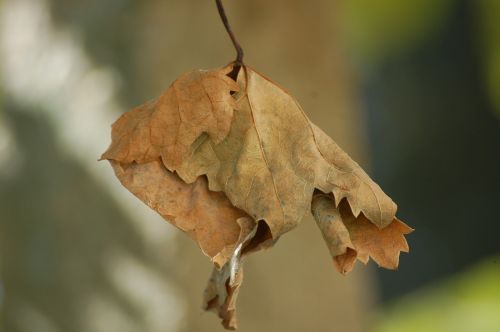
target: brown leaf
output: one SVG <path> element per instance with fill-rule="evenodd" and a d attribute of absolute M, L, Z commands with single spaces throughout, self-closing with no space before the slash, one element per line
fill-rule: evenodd
<path fill-rule="evenodd" d="M 255 220 L 265 220 L 274 238 L 295 227 L 309 210 L 314 189 L 333 193 L 338 203 L 345 196 L 356 216 L 362 212 L 372 222 L 380 227 L 388 226 L 395 217 L 396 206 L 354 161 L 325 134 L 310 122 L 294 98 L 274 83 L 246 66 L 241 68 L 239 78 L 240 92 L 231 98 L 230 91 L 239 90 L 226 75 L 233 67 L 226 68 L 182 76 L 155 103 L 148 103 L 122 116 L 113 127 L 113 142 L 102 158 L 126 163 L 134 162 L 143 163 L 160 158 L 169 170 L 177 172 L 186 183 L 193 183 L 200 175 L 207 175 L 211 191 L 223 191 L 235 207 L 245 211 Z M 231 126 L 214 126 L 213 115 L 222 113 L 226 116 L 216 117 L 223 123 L 229 122 Z M 234 117 L 227 107 L 236 107 Z M 203 75 L 210 78 L 210 84 L 204 82 Z M 190 94 L 188 87 L 192 89 L 192 102 L 188 102 Z M 216 112 L 217 106 L 226 112 Z M 204 98 L 200 91 L 205 91 Z"/>
<path fill-rule="evenodd" d="M 314 216 L 326 242 L 337 268 L 341 273 L 346 274 L 352 270 L 357 259 L 366 264 L 371 257 L 379 266 L 390 269 L 396 269 L 398 265 L 400 252 L 408 252 L 409 248 L 404 236 L 412 232 L 411 228 L 396 218 L 387 227 L 380 229 L 368 221 L 366 217 L 362 214 L 355 218 L 348 205 L 341 202 L 339 209 L 335 208 L 330 196 L 321 194 L 314 197 L 312 207 Z"/>
<path fill-rule="evenodd" d="M 232 119 L 235 103 L 229 92 L 238 90 L 239 86 L 226 75 L 233 67 L 226 67 L 221 69 L 207 71 L 197 70 L 184 74 L 179 78 L 156 100 L 145 104 L 125 114 L 113 125 L 112 136 L 112 146 L 103 154 L 102 159 L 113 160 L 128 163 L 135 161 L 139 163 L 149 162 L 160 157 L 167 168 L 172 170 L 176 166 L 181 163 L 192 144 L 203 133 L 207 133 L 215 144 L 220 143 L 228 134 Z"/>
<path fill-rule="evenodd" d="M 222 320 L 222 323 L 225 328 L 233 330 L 237 328 L 236 307 L 236 302 L 243 279 L 242 256 L 245 245 L 249 243 L 256 233 L 258 225 L 247 223 L 241 226 L 242 230 L 235 249 L 230 261 L 220 269 L 214 268 L 205 291 L 204 298 L 204 305 L 206 310 L 212 310 L 216 312 Z"/>
<path fill-rule="evenodd" d="M 225 140 L 218 144 L 206 136 L 201 137 L 181 165 L 174 168 L 183 180 L 189 183 L 201 175 L 207 175 L 210 189 L 216 191 L 224 191 L 232 203 L 237 207 L 245 211 L 255 220 L 266 220 L 274 239 L 295 227 L 309 211 L 313 192 L 317 188 L 324 192 L 333 192 L 338 203 L 345 196 L 357 216 L 362 212 L 371 221 L 380 227 L 387 226 L 395 218 L 396 206 L 354 161 L 320 130 L 310 122 L 294 98 L 274 83 L 246 66 L 239 76 L 240 92 L 234 96 L 236 100 L 236 109 L 230 131 Z"/>
<path fill-rule="evenodd" d="M 239 290 L 243 280 L 243 270 L 241 267 L 234 280 L 233 283 L 230 283 L 229 271 L 230 267 L 227 263 L 221 270 L 213 269 L 212 274 L 208 282 L 204 295 L 204 307 L 206 311 L 210 310 L 216 312 L 218 316 L 222 319 L 222 324 L 226 329 L 233 330 L 237 330 L 236 304 L 236 300 L 238 296 Z"/>
<path fill-rule="evenodd" d="M 112 144 L 101 158 L 109 160 L 122 184 L 149 206 L 192 237 L 216 266 L 206 290 L 206 308 L 217 311 L 226 328 L 236 328 L 235 302 L 242 280 L 241 259 L 244 255 L 273 245 L 281 235 L 295 227 L 310 210 L 314 192 L 318 190 L 331 195 L 313 201 L 312 209 L 338 268 L 344 273 L 352 269 L 356 258 L 366 262 L 370 256 L 381 266 L 395 268 L 398 263 L 399 252 L 408 250 L 404 235 L 412 230 L 395 218 L 397 206 L 339 146 L 309 120 L 295 99 L 276 84 L 248 67 L 242 65 L 236 82 L 227 76 L 235 68 L 232 64 L 223 68 L 206 71 L 194 71 L 180 77 L 156 100 L 145 104 L 125 114 L 112 127 Z"/>
<path fill-rule="evenodd" d="M 199 177 L 193 184 L 186 184 L 176 175 L 167 170 L 160 161 L 156 160 L 145 164 L 139 164 L 135 163 L 125 164 L 112 161 L 112 165 L 117 176 L 123 185 L 141 200 L 167 220 L 185 232 L 197 242 L 202 250 L 214 263 L 218 267 L 222 267 L 231 257 L 239 239 L 249 224 L 254 226 L 255 222 L 242 211 L 233 207 L 223 193 L 208 191 L 206 177 Z"/>
<path fill-rule="evenodd" d="M 321 154 L 330 164 L 334 166 L 334 171 L 328 175 L 327 180 L 331 185 L 327 187 L 329 190 L 325 190 L 318 188 L 324 192 L 332 192 L 337 205 L 345 197 L 356 217 L 362 212 L 369 220 L 380 228 L 388 226 L 394 219 L 397 210 L 397 206 L 366 173 L 359 165 L 355 162 L 327 135 L 318 127 L 312 124 L 315 138 L 318 148 Z"/>

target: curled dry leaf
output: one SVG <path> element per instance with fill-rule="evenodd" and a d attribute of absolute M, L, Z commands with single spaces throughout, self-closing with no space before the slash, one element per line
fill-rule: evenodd
<path fill-rule="evenodd" d="M 243 252 L 243 247 L 248 244 L 257 233 L 257 224 L 249 222 L 240 223 L 241 231 L 237 244 L 230 261 L 221 268 L 214 267 L 213 271 L 208 283 L 204 296 L 205 309 L 217 312 L 222 321 L 224 327 L 231 330 L 236 329 L 237 325 L 236 316 L 236 302 L 240 287 L 243 280 L 243 270 L 241 262 L 241 256 Z"/>
<path fill-rule="evenodd" d="M 345 274 L 351 271 L 357 259 L 366 264 L 370 257 L 380 266 L 389 269 L 397 269 L 399 262 L 399 253 L 410 251 L 404 236 L 412 232 L 411 228 L 396 218 L 385 228 L 379 229 L 362 214 L 355 218 L 347 203 L 342 201 L 338 209 L 333 205 L 331 196 L 322 194 L 314 195 L 312 206 L 312 211 L 325 240 L 339 272 Z"/>
<path fill-rule="evenodd" d="M 157 99 L 126 113 L 113 125 L 111 145 L 101 158 L 109 160 L 123 185 L 166 219 L 190 235 L 198 243 L 205 254 L 211 258 L 216 267 L 206 291 L 206 308 L 217 310 L 226 328 L 236 328 L 235 303 L 242 276 L 240 260 L 246 253 L 271 246 L 282 235 L 295 227 L 312 208 L 314 214 L 338 268 L 344 273 L 351 269 L 356 258 L 366 262 L 370 256 L 383 267 L 396 268 L 400 251 L 409 250 L 404 237 L 411 229 L 395 218 L 397 206 L 337 144 L 309 120 L 295 99 L 278 85 L 246 66 L 242 66 L 235 82 L 227 75 L 234 70 L 234 64 L 222 68 L 206 71 L 194 71 L 180 77 Z M 315 191 L 330 195 L 328 199 L 321 195 L 313 195 Z"/>
<path fill-rule="evenodd" d="M 140 199 L 157 212 L 164 218 L 186 233 L 197 242 L 204 253 L 211 258 L 214 264 L 219 268 L 228 262 L 234 252 L 237 243 L 245 228 L 241 225 L 256 224 L 245 212 L 234 207 L 223 193 L 209 191 L 205 177 L 200 177 L 191 184 L 187 184 L 175 174 L 165 169 L 160 160 L 142 164 L 135 163 L 127 164 L 111 161 L 114 170 L 121 183 Z"/>

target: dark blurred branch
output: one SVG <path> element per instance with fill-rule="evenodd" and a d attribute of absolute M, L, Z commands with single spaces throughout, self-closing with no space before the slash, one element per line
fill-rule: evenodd
<path fill-rule="evenodd" d="M 243 63 L 244 52 L 241 46 L 237 40 L 230 26 L 223 6 L 221 0 L 216 0 L 216 4 L 222 21 L 228 33 L 237 52 L 237 57 L 235 61 L 237 65 L 242 65 Z"/>

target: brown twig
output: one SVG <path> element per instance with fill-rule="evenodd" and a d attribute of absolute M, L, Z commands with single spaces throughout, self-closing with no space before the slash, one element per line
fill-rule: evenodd
<path fill-rule="evenodd" d="M 243 50 L 241 46 L 237 40 L 230 26 L 221 0 L 216 0 L 216 4 L 218 9 L 219 14 L 224 25 L 226 30 L 228 33 L 235 48 L 237 52 L 237 57 L 235 61 L 236 65 L 243 65 L 243 60 L 244 54 Z"/>

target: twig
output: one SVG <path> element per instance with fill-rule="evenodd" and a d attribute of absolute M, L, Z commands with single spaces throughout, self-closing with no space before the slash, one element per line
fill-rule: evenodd
<path fill-rule="evenodd" d="M 228 33 L 237 52 L 237 57 L 235 61 L 237 65 L 243 65 L 243 61 L 244 53 L 242 48 L 236 38 L 230 26 L 222 3 L 221 0 L 216 0 L 216 4 L 218 9 L 219 14 L 224 25 L 226 30 Z"/>

